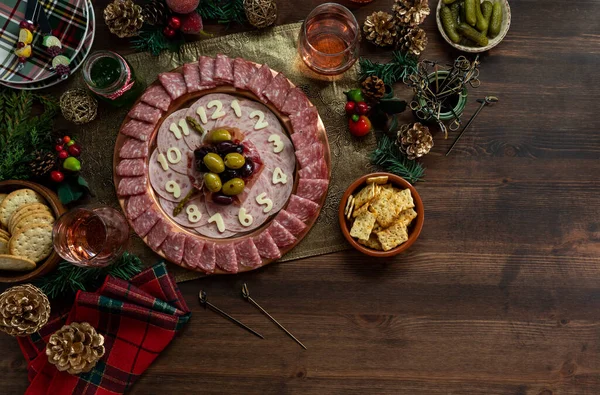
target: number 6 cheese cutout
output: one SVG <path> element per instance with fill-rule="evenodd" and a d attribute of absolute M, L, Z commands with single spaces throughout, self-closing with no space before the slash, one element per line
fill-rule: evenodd
<path fill-rule="evenodd" d="M 276 134 L 273 134 L 269 136 L 268 141 L 269 142 L 273 143 L 274 146 L 273 151 L 276 153 L 280 153 L 284 148 L 284 144 L 281 139 L 280 136 Z"/>
<path fill-rule="evenodd" d="M 175 198 L 179 198 L 181 195 L 181 191 L 180 187 L 176 181 L 172 180 L 169 180 L 165 185 L 165 190 L 168 192 L 172 193 Z"/>
<path fill-rule="evenodd" d="M 253 217 L 247 213 L 245 208 L 240 208 L 238 215 L 239 222 L 245 227 L 252 225 L 253 221 Z"/>

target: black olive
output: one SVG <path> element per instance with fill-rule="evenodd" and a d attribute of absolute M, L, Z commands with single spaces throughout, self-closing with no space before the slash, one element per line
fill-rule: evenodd
<path fill-rule="evenodd" d="M 220 175 L 221 178 L 224 182 L 234 178 L 236 178 L 240 177 L 240 169 L 237 170 L 226 168 Z"/>
<path fill-rule="evenodd" d="M 228 205 L 232 204 L 234 200 L 232 196 L 228 196 L 222 193 L 222 192 L 212 193 L 212 200 L 216 203 L 222 205 Z"/>
<path fill-rule="evenodd" d="M 246 157 L 246 161 L 244 165 L 239 169 L 238 169 L 242 178 L 246 178 L 252 175 L 254 171 L 254 165 L 251 159 L 247 158 Z"/>

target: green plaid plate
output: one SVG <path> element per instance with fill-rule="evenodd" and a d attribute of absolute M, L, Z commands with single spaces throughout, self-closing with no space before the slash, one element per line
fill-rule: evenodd
<path fill-rule="evenodd" d="M 37 29 L 34 33 L 33 45 L 33 53 L 21 70 L 17 71 L 18 59 L 14 52 L 18 39 L 19 23 L 25 18 L 26 0 L 1 0 L 0 5 L 0 81 L 16 84 L 26 84 L 43 80 L 51 77 L 55 74 L 51 69 L 51 58 L 46 52 L 42 44 L 43 35 Z M 88 28 L 88 13 L 86 0 L 39 0 L 47 15 L 54 34 L 59 38 L 63 46 L 65 56 L 72 58 L 76 57 L 84 43 Z"/>

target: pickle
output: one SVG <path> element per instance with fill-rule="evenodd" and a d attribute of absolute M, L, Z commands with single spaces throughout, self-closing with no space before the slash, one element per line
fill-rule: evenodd
<path fill-rule="evenodd" d="M 488 45 L 489 41 L 487 37 L 482 34 L 472 27 L 465 23 L 461 23 L 458 27 L 458 32 L 464 36 L 478 45 L 484 47 Z"/>
<path fill-rule="evenodd" d="M 489 26 L 489 36 L 494 37 L 500 33 L 503 15 L 502 14 L 502 6 L 500 2 L 496 1 L 493 5 L 493 9 Z"/>
<path fill-rule="evenodd" d="M 484 18 L 487 22 L 487 28 L 482 31 L 483 35 L 487 36 L 493 8 L 493 4 L 490 1 L 486 0 L 482 3 L 481 4 L 481 8 L 482 14 Z"/>
<path fill-rule="evenodd" d="M 440 18 L 445 32 L 452 42 L 453 40 L 454 44 L 459 42 L 461 37 L 456 30 L 457 21 L 453 18 L 452 11 L 447 6 L 442 6 L 440 10 Z"/>
<path fill-rule="evenodd" d="M 460 6 L 460 22 L 466 22 L 465 9 L 465 2 L 463 1 L 461 1 Z"/>
<path fill-rule="evenodd" d="M 457 0 L 443 0 L 443 4 L 447 5 L 452 4 Z"/>
<path fill-rule="evenodd" d="M 482 12 L 481 3 L 477 0 L 476 3 L 476 11 L 477 17 L 476 28 L 481 32 L 487 31 L 489 22 L 488 21 L 484 16 Z"/>
<path fill-rule="evenodd" d="M 476 5 L 476 1 L 479 1 L 477 0 L 465 0 L 465 22 L 469 24 L 471 26 L 475 26 L 477 21 Z"/>
<path fill-rule="evenodd" d="M 455 23 L 456 24 L 460 23 L 459 22 L 460 4 L 457 2 L 456 2 L 451 5 L 450 9 L 452 13 L 452 18 Z"/>

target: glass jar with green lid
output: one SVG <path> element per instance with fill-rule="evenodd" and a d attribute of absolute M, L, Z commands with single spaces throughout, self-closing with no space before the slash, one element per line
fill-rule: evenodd
<path fill-rule="evenodd" d="M 120 55 L 111 51 L 95 51 L 88 57 L 83 65 L 83 77 L 88 88 L 100 99 L 116 107 L 131 106 L 145 89 L 145 83 L 137 78 L 133 69 L 129 63 Z"/>

